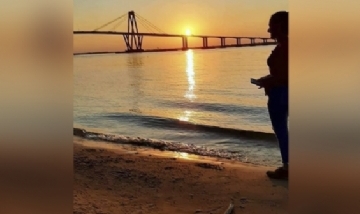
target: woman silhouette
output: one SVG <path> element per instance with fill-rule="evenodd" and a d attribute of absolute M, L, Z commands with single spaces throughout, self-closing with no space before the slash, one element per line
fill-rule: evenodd
<path fill-rule="evenodd" d="M 272 15 L 269 22 L 269 27 L 268 31 L 273 39 L 277 41 L 277 45 L 268 58 L 267 63 L 269 68 L 270 74 L 257 80 L 260 87 L 265 89 L 265 92 L 268 97 L 268 110 L 272 125 L 274 131 L 278 140 L 282 159 L 283 165 L 275 170 L 267 172 L 268 177 L 276 179 L 288 179 L 288 135 L 288 12 L 284 11 L 280 11 Z"/>

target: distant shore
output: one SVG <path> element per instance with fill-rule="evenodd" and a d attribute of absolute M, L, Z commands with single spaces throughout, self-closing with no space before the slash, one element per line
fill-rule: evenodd
<path fill-rule="evenodd" d="M 218 46 L 206 47 L 190 47 L 187 49 L 178 48 L 160 49 L 148 49 L 140 51 L 135 51 L 131 52 L 125 51 L 99 52 L 91 52 L 77 53 L 73 53 L 74 57 L 76 55 L 81 55 L 100 54 L 129 54 L 134 53 L 153 52 L 160 52 L 179 51 L 185 51 L 191 49 L 204 49 L 202 50 L 209 49 L 220 49 L 229 48 L 242 47 L 261 46 L 270 45 L 274 45 L 277 43 L 273 42 L 275 43 L 261 44 L 251 44 L 233 45 L 229 45 L 225 47 Z"/>
<path fill-rule="evenodd" d="M 260 167 L 225 159 L 205 157 L 183 153 L 167 151 L 162 151 L 155 149 L 130 145 L 117 145 L 99 141 L 94 141 L 76 136 L 74 136 L 74 214 L 103 213 L 142 213 L 153 214 L 172 213 L 176 214 L 189 213 L 224 213 L 231 201 L 234 206 L 234 213 L 287 213 L 288 195 L 288 181 L 276 181 L 268 179 L 265 174 L 269 167 Z"/>

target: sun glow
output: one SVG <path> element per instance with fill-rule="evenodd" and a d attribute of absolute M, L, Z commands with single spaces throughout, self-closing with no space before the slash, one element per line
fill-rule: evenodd
<path fill-rule="evenodd" d="M 185 32 L 186 35 L 189 36 L 191 35 L 191 30 L 190 29 L 186 29 Z"/>

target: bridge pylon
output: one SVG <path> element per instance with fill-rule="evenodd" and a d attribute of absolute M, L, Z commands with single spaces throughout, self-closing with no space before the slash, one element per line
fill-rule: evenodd
<path fill-rule="evenodd" d="M 127 47 L 127 52 L 140 52 L 144 51 L 142 48 L 143 35 L 134 35 L 139 33 L 138 30 L 137 22 L 134 11 L 129 11 L 128 14 L 128 34 L 125 34 L 123 35 L 125 43 Z"/>

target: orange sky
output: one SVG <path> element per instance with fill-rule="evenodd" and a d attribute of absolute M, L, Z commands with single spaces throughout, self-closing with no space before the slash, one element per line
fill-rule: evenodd
<path fill-rule="evenodd" d="M 288 10 L 288 2 L 284 0 L 228 0 L 224 1 L 214 0 L 208 0 L 204 1 L 196 0 L 178 0 L 174 1 L 164 0 L 133 0 L 129 1 L 123 0 L 110 0 L 106 1 L 90 0 L 83 1 L 79 0 L 74 0 L 74 22 L 73 26 L 74 30 L 92 30 L 126 13 L 131 10 L 143 17 L 166 33 L 173 34 L 185 34 L 186 29 L 190 29 L 192 34 L 228 36 L 241 36 L 268 37 L 267 29 L 269 16 L 278 10 Z M 125 50 L 125 44 L 122 36 L 94 35 L 74 35 L 74 52 L 103 51 L 121 51 Z M 180 38 L 158 38 L 144 37 L 143 48 L 180 48 L 182 43 Z M 202 46 L 202 40 L 200 39 L 191 39 L 188 46 Z M 125 21 L 115 29 L 117 31 L 127 31 L 127 21 Z M 151 32 L 139 24 L 139 32 Z M 221 44 L 219 40 L 210 40 L 209 45 Z M 117 24 L 115 23 L 102 30 L 110 30 Z"/>

